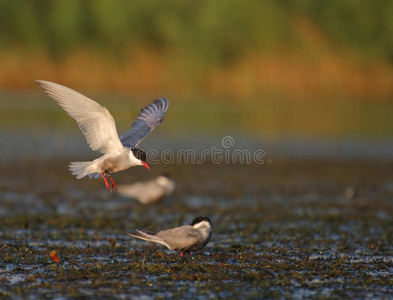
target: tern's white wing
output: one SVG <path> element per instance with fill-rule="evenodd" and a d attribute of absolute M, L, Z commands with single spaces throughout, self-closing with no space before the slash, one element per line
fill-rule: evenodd
<path fill-rule="evenodd" d="M 146 135 L 156 128 L 159 124 L 163 122 L 163 118 L 169 106 L 169 101 L 165 98 L 160 98 L 142 109 L 138 116 L 136 120 L 132 125 L 131 129 L 129 130 L 120 137 L 120 140 L 123 145 L 132 149 L 138 146 L 138 145 L 143 139 Z"/>
<path fill-rule="evenodd" d="M 119 139 L 116 128 L 114 118 L 107 109 L 96 102 L 73 90 L 64 86 L 51 82 L 39 80 L 36 80 L 37 84 L 43 89 L 45 93 L 58 103 L 70 116 L 76 120 L 89 145 L 92 150 L 98 150 L 103 153 L 116 150 L 120 151 L 123 147 Z"/>

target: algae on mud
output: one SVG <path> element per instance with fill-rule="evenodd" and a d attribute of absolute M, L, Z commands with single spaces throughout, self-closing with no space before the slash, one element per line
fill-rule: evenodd
<path fill-rule="evenodd" d="M 0 166 L 1 176 L 0 224 L 1 228 L 0 295 L 12 297 L 117 297 L 194 298 L 198 297 L 227 298 L 241 297 L 259 298 L 305 297 L 309 298 L 374 297 L 387 297 L 393 293 L 393 258 L 392 254 L 393 226 L 393 170 L 391 161 L 371 160 L 286 159 L 282 157 L 274 160 L 272 164 L 231 165 L 206 163 L 202 165 L 156 165 L 153 172 L 169 171 L 179 184 L 174 196 L 155 206 L 145 206 L 105 190 L 100 181 L 78 180 L 66 172 L 67 159 L 43 159 L 38 162 L 26 159 L 17 163 L 3 161 Z M 132 228 L 140 227 L 152 230 L 189 223 L 197 214 L 211 217 L 214 235 L 206 248 L 189 258 L 181 258 L 175 253 L 161 247 L 138 242 L 129 238 L 125 233 Z M 142 172 L 123 172 L 118 181 L 131 182 L 150 175 Z M 54 263 L 49 254 L 56 249 L 61 263 Z M 354 192 L 349 198 L 345 191 L 350 187 Z"/>

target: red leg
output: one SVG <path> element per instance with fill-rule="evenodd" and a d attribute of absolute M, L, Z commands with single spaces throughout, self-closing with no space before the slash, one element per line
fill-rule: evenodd
<path fill-rule="evenodd" d="M 101 176 L 104 180 L 106 187 L 109 191 L 112 191 L 108 182 L 104 176 L 104 171 L 103 173 L 102 171 Z"/>
<path fill-rule="evenodd" d="M 111 181 L 112 187 L 114 191 L 118 191 L 116 189 L 115 183 L 111 176 L 109 175 L 108 175 Z"/>
<path fill-rule="evenodd" d="M 183 257 L 183 253 L 182 251 L 180 256 Z"/>

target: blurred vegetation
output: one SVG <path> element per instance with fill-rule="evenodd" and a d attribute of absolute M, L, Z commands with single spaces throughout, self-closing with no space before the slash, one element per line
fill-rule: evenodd
<path fill-rule="evenodd" d="M 83 0 L 38 0 L 24 1 L 0 0 L 0 51 L 3 61 L 8 62 L 0 77 L 0 86 L 22 86 L 26 84 L 26 59 L 37 74 L 45 63 L 47 71 L 44 75 L 70 82 L 70 71 L 65 71 L 62 78 L 54 75 L 60 71 L 55 66 L 64 63 L 60 70 L 67 69 L 67 60 L 91 60 L 90 65 L 107 63 L 100 71 L 105 70 L 115 78 L 125 76 L 125 81 L 133 81 L 123 74 L 132 72 L 123 65 L 134 64 L 134 70 L 153 81 L 151 73 L 162 72 L 173 81 L 179 77 L 187 77 L 186 88 L 200 88 L 213 91 L 234 81 L 237 88 L 258 92 L 263 82 L 280 90 L 281 75 L 288 72 L 290 78 L 283 80 L 290 92 L 308 93 L 312 90 L 319 91 L 326 83 L 313 84 L 306 73 L 321 73 L 319 81 L 329 80 L 327 91 L 337 89 L 337 83 L 354 73 L 361 77 L 344 83 L 354 90 L 376 74 L 384 74 L 372 80 L 380 80 L 381 76 L 385 82 L 370 86 L 365 92 L 383 89 L 383 95 L 392 95 L 393 91 L 389 86 L 393 79 L 393 2 L 386 0 L 375 1 L 359 0 L 305 1 L 232 0 L 210 1 L 205 0 L 195 1 L 171 0 L 167 1 Z M 158 76 L 155 83 L 144 88 L 171 88 L 167 81 Z M 302 84 L 286 84 L 298 75 Z M 78 71 L 85 75 L 88 65 L 79 65 Z M 147 61 L 146 65 L 140 66 L 134 61 Z M 143 68 L 152 69 L 144 75 Z M 102 82 L 96 77 L 97 85 L 101 86 Z M 222 75 L 224 83 L 217 82 Z M 36 67 L 33 61 L 40 61 Z M 329 73 L 333 64 L 334 70 Z M 347 89 L 339 86 L 339 90 Z M 83 51 L 88 54 L 80 55 Z"/>

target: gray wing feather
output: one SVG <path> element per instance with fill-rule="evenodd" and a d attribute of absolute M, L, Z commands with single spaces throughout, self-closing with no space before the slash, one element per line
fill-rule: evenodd
<path fill-rule="evenodd" d="M 200 244 L 199 236 L 196 230 L 192 226 L 188 225 L 185 225 L 175 228 L 161 231 L 157 233 L 150 232 L 136 229 L 134 234 L 128 233 L 131 236 L 147 241 L 161 244 L 165 246 L 169 249 L 177 251 L 187 251 L 191 250 L 195 248 L 200 248 L 199 244 Z"/>
<path fill-rule="evenodd" d="M 124 147 L 128 147 L 132 149 L 138 146 L 145 136 L 155 129 L 158 125 L 162 123 L 164 119 L 163 118 L 169 106 L 169 101 L 165 98 L 160 98 L 142 109 L 138 116 L 136 120 L 132 125 L 131 129 L 129 130 L 120 137 L 120 140 Z"/>
<path fill-rule="evenodd" d="M 170 249 L 171 249 L 169 245 L 164 241 L 157 237 L 155 233 L 136 229 L 136 234 L 128 233 L 128 235 L 150 242 L 153 242 L 161 244 L 165 246 Z"/>
<path fill-rule="evenodd" d="M 179 227 L 158 232 L 157 235 L 158 238 L 163 241 L 170 246 L 169 249 L 180 251 L 187 251 L 191 247 L 199 242 L 199 235 L 193 227 L 188 225 L 184 225 Z"/>

